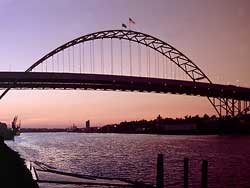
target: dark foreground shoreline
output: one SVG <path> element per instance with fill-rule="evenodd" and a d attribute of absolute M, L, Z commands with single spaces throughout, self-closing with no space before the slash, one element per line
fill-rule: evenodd
<path fill-rule="evenodd" d="M 0 187 L 7 188 L 38 188 L 38 186 L 36 182 L 32 179 L 32 176 L 30 172 L 26 167 L 23 160 L 18 153 L 10 149 L 4 142 L 3 138 L 0 137 L 0 164 L 1 168 L 0 173 Z"/>

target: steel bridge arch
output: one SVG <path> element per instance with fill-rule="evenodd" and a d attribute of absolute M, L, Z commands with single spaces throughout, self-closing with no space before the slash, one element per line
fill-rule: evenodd
<path fill-rule="evenodd" d="M 193 81 L 197 81 L 201 80 L 210 83 L 212 83 L 202 70 L 195 64 L 186 56 L 178 50 L 169 44 L 157 38 L 141 32 L 129 30 L 109 30 L 105 31 L 102 31 L 89 34 L 80 37 L 70 41 L 62 45 L 44 56 L 28 68 L 25 72 L 30 72 L 36 67 L 47 59 L 60 52 L 68 48 L 77 44 L 82 43 L 93 40 L 101 39 L 116 38 L 116 39 L 132 41 L 146 46 L 158 52 L 169 59 L 185 72 Z"/>
<path fill-rule="evenodd" d="M 112 39 L 114 38 L 122 40 L 126 40 L 138 43 L 146 46 L 158 52 L 169 59 L 173 63 L 175 64 L 190 77 L 193 82 L 197 82 L 200 81 L 210 83 L 212 84 L 212 82 L 200 68 L 194 63 L 185 55 L 181 52 L 169 44 L 157 38 L 147 34 L 141 32 L 130 30 L 107 30 L 105 31 L 96 32 L 79 37 L 64 44 L 55 49 L 44 56 L 28 68 L 25 72 L 30 72 L 36 67 L 43 62 L 54 55 L 64 50 L 77 44 L 82 43 L 93 40 L 102 39 L 108 39 L 108 38 Z M 234 116 L 234 111 L 230 110 L 231 109 L 227 99 L 219 98 L 208 98 L 208 99 L 220 117 L 222 114 L 221 110 L 224 109 L 229 113 Z M 0 97 L 0 100 L 10 89 L 9 87 Z"/>

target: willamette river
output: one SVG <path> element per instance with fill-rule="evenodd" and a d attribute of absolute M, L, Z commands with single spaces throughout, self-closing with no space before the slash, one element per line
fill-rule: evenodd
<path fill-rule="evenodd" d="M 250 136 L 184 136 L 152 135 L 118 134 L 96 134 L 74 133 L 23 133 L 13 142 L 8 140 L 7 144 L 22 155 L 26 159 L 39 161 L 69 172 L 100 176 L 111 177 L 128 178 L 132 180 L 137 180 L 150 183 L 155 183 L 157 153 L 163 153 L 165 162 L 165 177 L 166 187 L 172 188 L 183 187 L 183 158 L 187 156 L 190 160 L 190 187 L 200 187 L 201 165 L 202 159 L 208 160 L 208 177 L 209 187 L 213 188 L 234 187 L 250 187 Z"/>

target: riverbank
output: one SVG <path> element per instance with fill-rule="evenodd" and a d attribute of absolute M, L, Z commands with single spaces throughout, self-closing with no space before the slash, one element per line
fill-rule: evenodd
<path fill-rule="evenodd" d="M 131 134 L 149 134 L 172 135 L 250 135 L 250 115 L 243 115 L 240 117 L 229 117 L 229 116 L 221 118 L 214 116 L 209 117 L 206 113 L 203 117 L 195 116 L 186 116 L 183 118 L 178 118 L 174 119 L 170 118 L 163 118 L 159 115 L 156 119 L 150 120 L 126 121 L 118 123 L 95 127 L 91 127 L 89 121 L 86 122 L 86 127 L 78 127 L 75 125 L 69 128 L 22 128 L 21 131 L 22 133 L 27 132 L 64 132 L 87 133 L 108 133 Z"/>
<path fill-rule="evenodd" d="M 23 187 L 28 188 L 38 188 L 38 185 L 33 181 L 32 176 L 28 169 L 26 167 L 23 160 L 18 153 L 10 149 L 4 142 L 3 138 L 1 136 L 0 138 L 0 164 L 1 168 L 0 173 L 0 187 L 17 188 Z"/>

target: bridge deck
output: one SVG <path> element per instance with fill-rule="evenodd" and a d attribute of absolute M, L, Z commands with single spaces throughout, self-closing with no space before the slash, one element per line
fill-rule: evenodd
<path fill-rule="evenodd" d="M 66 73 L 32 72 L 0 72 L 0 89 L 10 88 L 17 89 L 90 89 L 113 90 L 127 91 L 150 92 L 164 93 L 181 94 L 202 96 L 213 97 L 220 97 L 232 99 L 243 100 L 250 100 L 250 89 L 248 88 L 238 87 L 230 85 L 224 85 L 187 81 L 175 80 L 155 78 L 123 76 L 113 75 L 84 74 L 74 73 Z"/>

